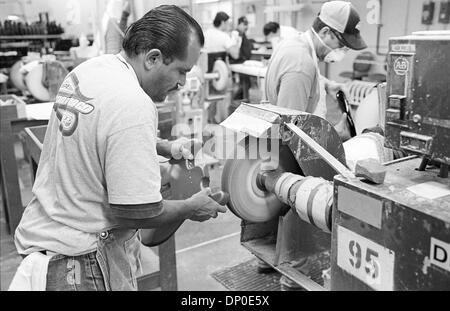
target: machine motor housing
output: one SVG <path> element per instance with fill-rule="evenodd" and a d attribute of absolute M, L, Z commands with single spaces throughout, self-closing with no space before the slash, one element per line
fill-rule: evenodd
<path fill-rule="evenodd" d="M 346 179 L 339 175 L 334 178 L 333 228 L 331 258 L 331 290 L 384 290 L 388 291 L 423 290 L 450 290 L 450 179 L 440 179 L 432 169 L 422 172 L 413 169 L 420 164 L 420 158 L 387 165 L 386 181 L 381 185 L 370 184 L 357 179 Z"/>
<path fill-rule="evenodd" d="M 385 129 L 387 141 L 394 147 L 410 153 L 420 154 L 444 164 L 450 164 L 450 68 L 450 33 L 440 34 L 421 32 L 408 36 L 392 38 L 389 41 L 388 70 L 387 87 L 386 91 L 387 99 L 385 110 Z"/>

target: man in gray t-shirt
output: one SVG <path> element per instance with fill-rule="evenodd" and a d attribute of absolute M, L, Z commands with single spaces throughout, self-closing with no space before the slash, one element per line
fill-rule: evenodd
<path fill-rule="evenodd" d="M 129 28 L 124 39 L 122 53 L 115 55 L 105 55 L 86 61 L 68 75 L 60 88 L 48 126 L 33 191 L 33 198 L 25 210 L 15 234 L 15 241 L 18 252 L 25 257 L 31 255 L 24 266 L 29 265 L 30 258 L 51 257 L 47 266 L 42 268 L 47 270 L 46 289 L 54 290 L 137 290 L 136 275 L 140 268 L 140 238 L 138 229 L 163 228 L 186 220 L 205 221 L 227 210 L 209 197 L 210 189 L 205 190 L 184 201 L 163 200 L 160 193 L 161 179 L 157 155 L 193 157 L 189 152 L 192 142 L 158 143 L 156 135 L 158 122 L 155 102 L 162 102 L 170 92 L 185 84 L 186 75 L 197 62 L 204 39 L 201 28 L 193 18 L 177 6 L 160 6 L 150 11 Z M 35 260 L 37 267 L 43 260 Z"/>
<path fill-rule="evenodd" d="M 367 47 L 359 32 L 360 19 L 358 14 L 350 2 L 338 1 L 331 1 L 323 4 L 320 13 L 309 30 L 297 36 L 281 41 L 273 53 L 268 66 L 265 84 L 265 91 L 268 101 L 272 104 L 292 109 L 304 111 L 325 118 L 326 114 L 325 93 L 336 95 L 337 91 L 341 90 L 348 93 L 343 85 L 328 80 L 321 75 L 317 62 L 322 61 L 331 63 L 341 61 L 349 49 L 361 50 Z M 336 128 L 339 133 L 346 119 L 345 114 Z"/>
<path fill-rule="evenodd" d="M 360 19 L 358 14 L 350 2 L 338 1 L 331 1 L 323 4 L 319 15 L 315 20 L 310 30 L 295 37 L 283 40 L 278 44 L 271 57 L 266 75 L 265 88 L 267 99 L 272 104 L 317 115 L 325 119 L 326 115 L 326 109 L 325 92 L 335 95 L 339 89 L 347 92 L 343 85 L 328 80 L 320 75 L 318 61 L 335 62 L 341 61 L 349 49 L 361 50 L 367 47 L 360 34 L 359 29 Z M 342 138 L 349 138 L 346 125 L 346 115 L 344 114 L 335 128 Z M 299 286 L 289 279 L 283 276 L 280 280 L 283 289 L 294 289 Z M 261 262 L 259 268 L 262 272 L 267 268 Z"/>

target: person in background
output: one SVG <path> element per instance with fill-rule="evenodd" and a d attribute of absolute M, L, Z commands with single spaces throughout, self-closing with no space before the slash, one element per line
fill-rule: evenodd
<path fill-rule="evenodd" d="M 216 14 L 213 23 L 213 27 L 205 31 L 205 44 L 204 48 L 208 53 L 212 53 L 227 52 L 234 60 L 239 58 L 240 43 L 241 43 L 237 35 L 231 36 L 229 32 L 230 32 L 231 28 L 231 21 L 230 16 L 226 13 L 221 11 Z"/>
<path fill-rule="evenodd" d="M 103 22 L 103 34 L 104 44 L 103 48 L 104 54 L 118 54 L 121 50 L 122 42 L 125 36 L 125 32 L 127 28 L 128 24 L 128 19 L 130 15 L 130 4 L 128 0 L 111 0 L 108 4 L 104 15 Z"/>
<path fill-rule="evenodd" d="M 240 38 L 241 38 L 241 42 L 239 52 L 239 57 L 236 59 L 230 59 L 230 63 L 242 63 L 250 59 L 252 55 L 253 45 L 252 41 L 247 38 L 246 32 L 247 32 L 249 27 L 249 23 L 246 17 L 244 16 L 243 16 L 238 19 L 236 30 L 237 31 Z"/>
<path fill-rule="evenodd" d="M 251 59 L 253 47 L 253 42 L 247 38 L 246 33 L 249 27 L 249 23 L 246 17 L 244 15 L 238 19 L 238 23 L 236 29 L 239 35 L 242 39 L 239 54 L 239 58 L 235 60 L 230 58 L 230 64 L 236 64 L 243 63 L 247 60 Z M 234 95 L 233 99 L 238 100 L 248 101 L 249 99 L 244 97 L 244 94 L 248 94 L 248 91 L 250 87 L 250 77 L 247 75 L 239 74 L 239 89 Z"/>
<path fill-rule="evenodd" d="M 325 97 L 327 93 L 335 98 L 338 91 L 342 90 L 349 100 L 348 91 L 344 85 L 329 80 L 320 75 L 319 62 L 335 63 L 342 60 L 348 50 L 361 50 L 367 47 L 359 31 L 360 19 L 359 15 L 351 3 L 343 1 L 331 1 L 323 4 L 320 13 L 309 30 L 296 37 L 286 39 L 282 41 L 272 55 L 268 67 L 265 84 L 266 96 L 268 101 L 272 104 L 291 109 L 298 110 L 317 115 L 325 119 L 326 115 L 326 104 Z M 350 138 L 345 112 L 343 113 L 339 123 L 335 125 L 335 129 L 343 140 Z M 296 284 L 284 276 L 279 280 L 285 289 L 297 288 Z M 296 269 L 301 267 L 296 265 Z"/>
<path fill-rule="evenodd" d="M 283 26 L 276 22 L 269 22 L 264 25 L 263 29 L 263 33 L 267 42 L 270 42 L 272 46 L 272 50 L 275 50 L 279 42 L 285 39 L 297 37 L 301 33 L 296 29 L 289 26 Z"/>
<path fill-rule="evenodd" d="M 279 48 L 273 53 L 269 62 L 265 83 L 266 97 L 270 103 L 292 109 L 303 111 L 317 115 L 325 119 L 327 110 L 325 98 L 327 94 L 334 98 L 339 90 L 343 91 L 349 101 L 350 99 L 349 93 L 344 84 L 334 82 L 320 75 L 319 62 L 333 63 L 341 61 L 345 56 L 348 50 L 361 50 L 367 47 L 359 32 L 360 17 L 350 2 L 340 1 L 325 2 L 322 7 L 319 15 L 315 20 L 311 28 L 297 37 L 284 40 L 279 44 Z M 343 139 L 349 138 L 348 129 L 346 125 L 346 114 L 343 114 L 339 122 L 335 127 Z"/>
<path fill-rule="evenodd" d="M 232 26 L 230 16 L 226 13 L 220 10 L 216 15 L 213 21 L 213 27 L 206 30 L 205 33 L 205 44 L 204 48 L 208 54 L 208 71 L 211 70 L 211 66 L 219 56 L 225 62 L 228 55 L 229 55 L 231 59 L 238 59 L 239 57 L 241 40 L 237 32 L 233 32 L 230 36 L 230 31 Z M 218 103 L 215 101 L 210 103 L 207 108 L 208 122 L 214 124 L 218 122 L 217 119 L 222 119 L 221 115 L 228 114 L 227 107 L 228 103 L 221 102 L 222 104 L 218 112 L 217 105 Z"/>

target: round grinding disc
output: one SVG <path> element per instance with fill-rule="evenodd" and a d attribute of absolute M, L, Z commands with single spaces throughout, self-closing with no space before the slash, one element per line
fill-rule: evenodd
<path fill-rule="evenodd" d="M 263 222 L 268 221 L 280 215 L 284 205 L 275 195 L 259 189 L 256 182 L 262 161 L 259 157 L 258 159 L 235 159 L 226 161 L 224 167 L 222 174 L 222 190 L 230 194 L 230 199 L 228 205 L 229 209 L 238 217 L 247 221 L 254 222 Z M 302 173 L 298 164 L 287 146 L 280 146 L 280 162 L 279 167 L 282 172 L 290 172 L 296 174 Z M 249 150 L 250 145 L 257 144 L 257 141 L 252 139 L 250 144 L 247 139 L 240 143 L 245 145 L 246 150 Z"/>
<path fill-rule="evenodd" d="M 218 79 L 214 79 L 212 83 L 215 90 L 219 91 L 223 91 L 226 89 L 228 82 L 228 68 L 225 62 L 221 60 L 217 60 L 214 62 L 213 71 L 214 73 L 218 73 L 219 77 Z"/>

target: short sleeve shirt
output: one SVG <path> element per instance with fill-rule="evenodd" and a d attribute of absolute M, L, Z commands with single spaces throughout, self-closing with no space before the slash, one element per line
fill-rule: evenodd
<path fill-rule="evenodd" d="M 312 51 L 309 45 L 306 37 L 308 33 L 304 33 L 294 38 L 282 40 L 279 45 L 272 55 L 268 66 L 265 83 L 265 92 L 267 99 L 271 104 L 287 108 L 313 113 L 316 109 L 320 98 L 319 73 L 312 57 Z"/>
<path fill-rule="evenodd" d="M 205 31 L 205 43 L 204 47 L 208 53 L 212 53 L 225 52 L 232 46 L 233 46 L 233 42 L 229 34 L 214 27 Z"/>
<path fill-rule="evenodd" d="M 301 34 L 300 33 L 297 29 L 293 28 L 294 27 L 280 25 L 280 37 L 283 39 L 289 39 L 297 37 Z"/>
<path fill-rule="evenodd" d="M 133 68 L 119 54 L 96 57 L 76 67 L 65 79 L 57 96 L 47 130 L 33 190 L 33 198 L 26 208 L 15 235 L 15 243 L 20 254 L 28 254 L 35 251 L 46 250 L 61 254 L 74 256 L 90 252 L 96 249 L 96 237 L 99 232 L 117 227 L 117 223 L 112 215 L 111 204 L 126 205 L 141 205 L 160 202 L 162 198 L 160 193 L 161 179 L 156 148 L 156 140 L 158 119 L 156 106 L 140 86 Z M 129 208 L 130 218 L 148 218 L 157 216 L 162 212 L 160 203 L 148 208 L 139 210 Z"/>

